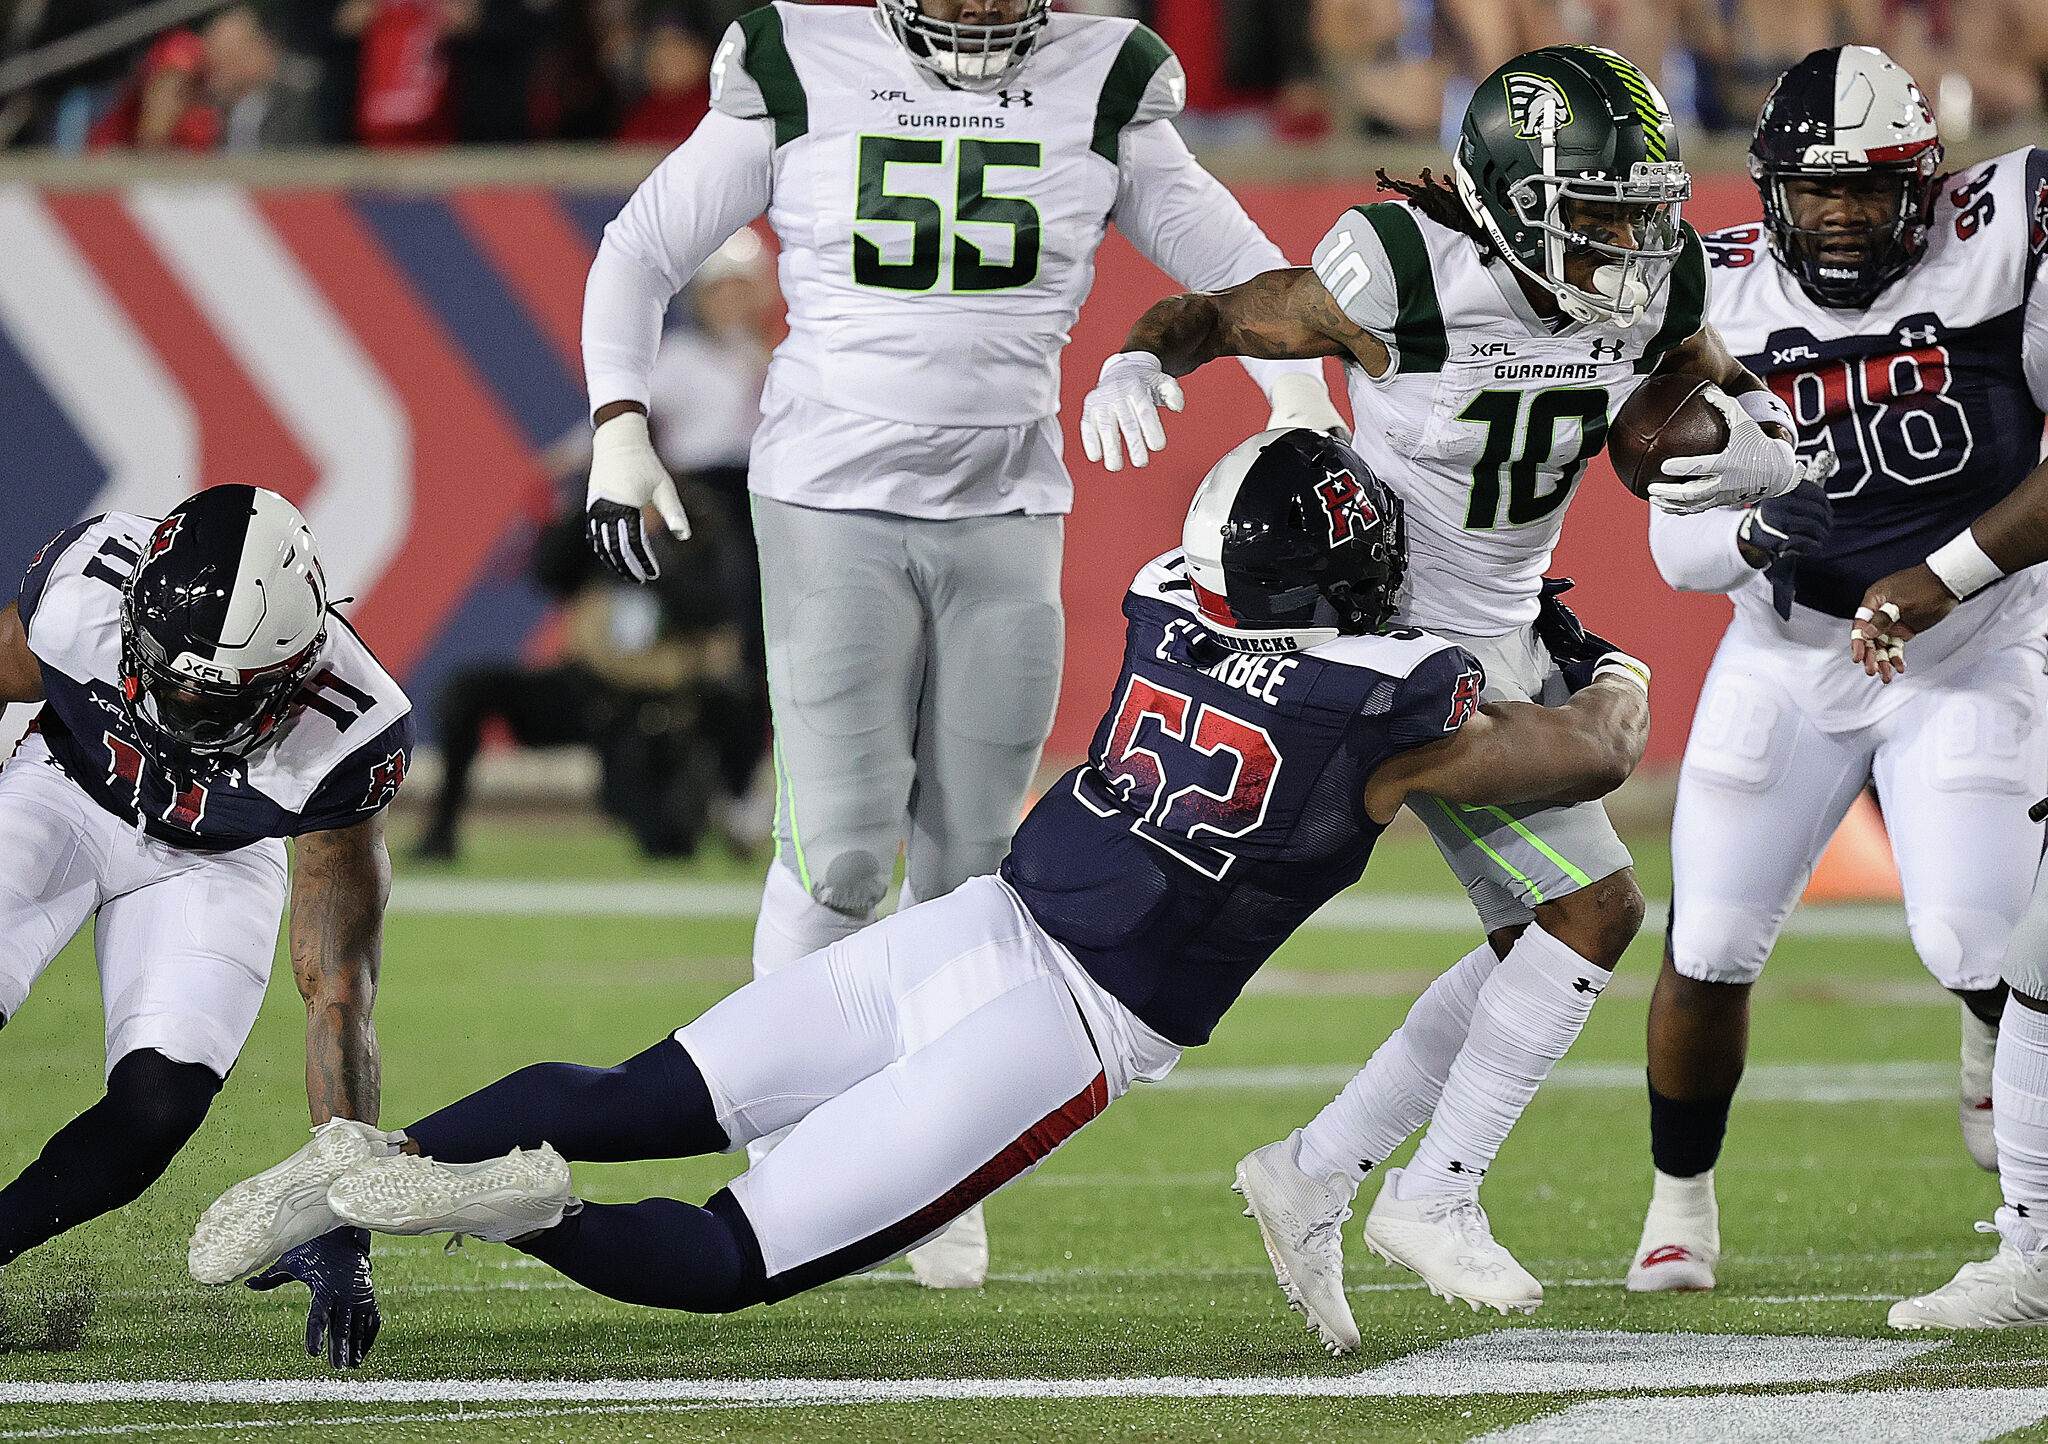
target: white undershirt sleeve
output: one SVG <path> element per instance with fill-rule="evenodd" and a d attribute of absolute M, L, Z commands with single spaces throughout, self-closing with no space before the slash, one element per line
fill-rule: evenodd
<path fill-rule="evenodd" d="M 1119 149 L 1119 188 L 1111 219 L 1138 250 L 1173 279 L 1191 291 L 1214 291 L 1234 286 L 1268 271 L 1290 268 L 1289 260 L 1249 217 L 1234 196 L 1196 160 L 1169 120 L 1162 119 L 1126 128 Z M 1312 375 L 1320 385 L 1324 379 L 1321 361 L 1276 361 L 1241 358 L 1246 370 L 1269 396 L 1276 379 L 1291 372 Z"/>
<path fill-rule="evenodd" d="M 2022 345 L 2023 368 L 2031 395 L 2037 407 L 2048 412 L 2048 257 L 2032 261 L 2037 269 L 2025 312 Z"/>
<path fill-rule="evenodd" d="M 655 358 L 667 305 L 701 265 L 724 241 L 765 212 L 771 195 L 774 121 L 742 120 L 713 110 L 634 192 L 618 216 L 607 227 L 587 282 L 582 327 L 584 362 L 592 412 L 613 401 L 649 402 L 647 377 Z"/>
<path fill-rule="evenodd" d="M 1662 576 L 1677 591 L 1730 593 L 1758 573 L 1742 557 L 1737 545 L 1737 533 L 1745 513 L 1744 508 L 1717 508 L 1693 515 L 1674 515 L 1653 506 L 1650 511 L 1649 537 L 1652 554 Z"/>

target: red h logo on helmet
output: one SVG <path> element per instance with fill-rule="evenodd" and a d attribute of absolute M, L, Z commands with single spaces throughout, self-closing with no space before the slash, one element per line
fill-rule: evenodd
<path fill-rule="evenodd" d="M 1315 488 L 1330 528 L 1328 542 L 1333 547 L 1362 537 L 1368 528 L 1379 521 L 1379 515 L 1356 478 L 1348 469 L 1331 473 Z"/>
<path fill-rule="evenodd" d="M 151 537 L 144 559 L 145 563 L 151 562 L 166 553 L 181 530 L 184 518 L 181 513 L 174 513 L 159 523 Z"/>

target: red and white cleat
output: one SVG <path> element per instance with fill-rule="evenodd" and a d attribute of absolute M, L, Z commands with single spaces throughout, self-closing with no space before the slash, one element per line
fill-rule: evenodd
<path fill-rule="evenodd" d="M 1640 1243 L 1626 1276 L 1626 1288 L 1631 1292 L 1704 1291 L 1715 1288 L 1720 1242 L 1712 1169 L 1694 1178 L 1678 1178 L 1658 1172 Z"/>

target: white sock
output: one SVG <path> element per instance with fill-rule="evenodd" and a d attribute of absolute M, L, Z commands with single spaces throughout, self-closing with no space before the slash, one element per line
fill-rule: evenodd
<path fill-rule="evenodd" d="M 2001 1190 L 2005 1201 L 2044 1231 L 2048 1231 L 2048 1016 L 2013 998 L 2003 1010 L 1992 1083 L 1994 1132 L 1997 1146 Z"/>
<path fill-rule="evenodd" d="M 1315 1177 L 1341 1175 L 1358 1184 L 1369 1167 L 1382 1163 L 1430 1118 L 1459 1050 L 1463 1047 L 1480 991 L 1500 960 L 1490 944 L 1483 944 L 1437 978 L 1412 1007 L 1406 1019 L 1338 1095 L 1301 1132 L 1299 1162 L 1304 1171 Z"/>
<path fill-rule="evenodd" d="M 1453 1065 L 1422 1143 L 1401 1179 L 1400 1198 L 1475 1191 L 1512 1128 L 1551 1069 L 1578 1036 L 1609 976 L 1533 922 L 1482 987 L 1465 1043 Z"/>
<path fill-rule="evenodd" d="M 778 859 L 769 869 L 753 943 L 753 969 L 755 977 L 762 977 L 860 930 L 871 920 L 846 914 L 816 901 L 793 872 Z"/>

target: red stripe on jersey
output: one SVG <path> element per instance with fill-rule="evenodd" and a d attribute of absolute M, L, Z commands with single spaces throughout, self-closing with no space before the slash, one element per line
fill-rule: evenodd
<path fill-rule="evenodd" d="M 191 488 L 243 482 L 275 491 L 303 507 L 318 481 L 315 466 L 116 196 L 104 193 L 50 194 L 44 202 L 148 344 L 150 351 L 174 376 L 197 419 L 200 443 L 200 473 Z"/>
<path fill-rule="evenodd" d="M 859 1272 L 900 1253 L 950 1222 L 1046 1157 L 1075 1132 L 1099 1115 L 1110 1102 L 1105 1075 L 1099 1072 L 1082 1091 L 1037 1122 L 990 1160 L 931 1204 L 861 1240 L 767 1279 L 766 1302 L 775 1302 L 841 1277 Z"/>

